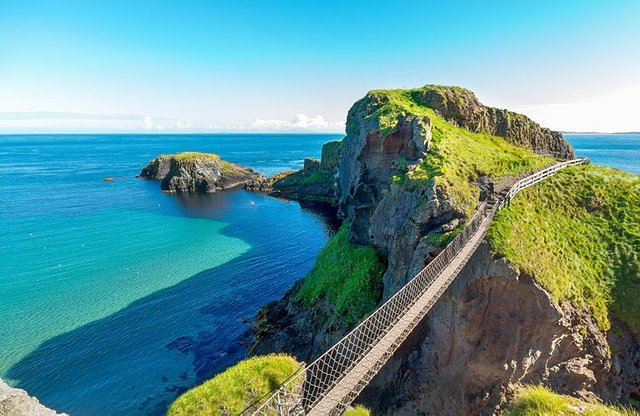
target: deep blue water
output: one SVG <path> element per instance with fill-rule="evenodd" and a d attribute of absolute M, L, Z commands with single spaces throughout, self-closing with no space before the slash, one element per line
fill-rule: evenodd
<path fill-rule="evenodd" d="M 615 167 L 633 173 L 640 174 L 640 134 L 564 134 L 565 137 L 574 147 L 578 156 L 586 156 L 595 164 Z"/>
<path fill-rule="evenodd" d="M 134 179 L 142 166 L 157 154 L 191 150 L 219 153 L 225 159 L 254 168 L 267 175 L 301 166 L 305 156 L 319 157 L 322 143 L 341 137 L 333 135 L 228 135 L 192 136 L 130 135 L 126 136 L 82 135 L 74 136 L 0 136 L 0 377 L 24 389 L 55 409 L 78 415 L 161 414 L 180 390 L 195 385 L 243 357 L 241 337 L 259 306 L 278 298 L 312 267 L 316 254 L 336 228 L 332 215 L 258 194 L 238 190 L 205 196 L 179 196 L 160 193 L 158 182 Z M 580 156 L 588 156 L 592 162 L 640 173 L 640 135 L 566 135 Z M 117 178 L 115 182 L 102 182 L 107 175 Z"/>
<path fill-rule="evenodd" d="M 76 415 L 161 414 L 178 392 L 215 374 L 245 355 L 240 339 L 260 306 L 283 295 L 293 282 L 311 269 L 316 254 L 336 228 L 332 215 L 269 197 L 240 190 L 205 196 L 179 196 L 160 193 L 159 183 L 133 178 L 147 161 L 161 153 L 191 150 L 217 153 L 227 160 L 252 167 L 265 174 L 301 167 L 304 156 L 319 157 L 322 143 L 340 137 L 329 135 L 297 135 L 125 136 L 81 135 L 77 136 L 0 136 L 0 377 L 38 397 L 45 405 Z M 102 182 L 107 175 L 117 178 L 115 182 Z"/>

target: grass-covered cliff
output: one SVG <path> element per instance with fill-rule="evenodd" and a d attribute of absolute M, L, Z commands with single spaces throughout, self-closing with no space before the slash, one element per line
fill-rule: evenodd
<path fill-rule="evenodd" d="M 410 413 L 429 406 L 446 413 L 486 412 L 504 403 L 513 383 L 527 380 L 556 386 L 569 393 L 592 391 L 610 400 L 627 397 L 638 389 L 640 369 L 634 369 L 640 311 L 638 305 L 639 201 L 638 177 L 610 169 L 586 166 L 567 170 L 518 194 L 511 206 L 498 214 L 482 251 L 462 273 L 466 276 L 443 298 L 408 341 L 374 381 L 368 403 L 375 412 Z M 345 224 L 320 253 L 312 270 L 281 299 L 261 309 L 252 327 L 254 336 L 250 354 L 286 351 L 307 362 L 318 356 L 423 268 L 463 226 L 482 200 L 518 176 L 555 162 L 547 153 L 564 159 L 574 156 L 570 145 L 557 133 L 544 128 L 522 115 L 481 105 L 470 90 L 430 85 L 416 90 L 373 90 L 352 106 L 347 119 L 347 136 L 341 141 L 325 146 L 321 162 L 307 161 L 303 170 L 277 176 L 284 192 L 299 198 L 305 191 L 337 204 Z M 630 336 L 623 327 L 615 327 L 617 357 L 609 355 L 607 333 L 615 316 L 636 334 Z"/>
<path fill-rule="evenodd" d="M 618 406 L 580 400 L 569 396 L 558 394 L 549 389 L 542 386 L 527 386 L 520 390 L 510 405 L 506 415 L 509 416 L 526 416 L 553 415 L 576 416 L 582 415 L 595 416 L 638 416 L 640 413 L 629 408 Z"/>
<path fill-rule="evenodd" d="M 170 416 L 207 415 L 238 415 L 257 399 L 267 394 L 284 381 L 292 374 L 299 369 L 301 364 L 291 357 L 282 354 L 250 358 L 242 361 L 202 384 L 182 394 L 171 406 L 168 412 Z"/>
<path fill-rule="evenodd" d="M 182 193 L 211 193 L 240 186 L 259 179 L 262 177 L 252 170 L 221 159 L 218 154 L 195 152 L 181 152 L 175 154 L 161 155 L 150 161 L 141 171 L 139 178 L 161 180 L 160 188 L 164 191 Z"/>
<path fill-rule="evenodd" d="M 551 153 L 564 147 L 537 149 L 534 143 L 524 146 L 515 145 L 511 137 L 502 137 L 495 134 L 499 129 L 489 127 L 475 131 L 451 123 L 424 97 L 434 93 L 456 103 L 461 111 L 468 106 L 477 106 L 475 112 L 485 109 L 468 90 L 456 87 L 427 86 L 422 88 L 407 90 L 375 90 L 370 92 L 351 109 L 347 123 L 347 137 L 361 135 L 363 130 L 375 129 L 383 142 L 390 139 L 392 133 L 402 127 L 405 120 L 416 119 L 425 124 L 423 134 L 427 142 L 424 157 L 418 158 L 416 166 L 409 166 L 406 159 L 401 156 L 393 161 L 399 172 L 392 176 L 393 183 L 399 184 L 406 181 L 414 187 L 433 180 L 461 210 L 468 214 L 472 213 L 479 197 L 480 189 L 474 183 L 479 177 L 488 176 L 496 180 L 530 171 L 551 163 L 552 159 L 537 155 L 533 150 L 539 150 L 543 153 Z M 512 119 L 514 124 L 527 125 L 525 121 L 535 124 L 523 116 L 506 112 L 505 123 Z"/>
<path fill-rule="evenodd" d="M 347 230 L 348 224 L 344 224 L 338 233 L 332 237 L 319 254 L 312 270 L 305 278 L 300 288 L 295 294 L 294 299 L 302 301 L 309 308 L 321 300 L 328 303 L 334 311 L 327 319 L 332 321 L 338 321 L 344 325 L 352 326 L 364 316 L 373 310 L 381 299 L 382 291 L 382 276 L 385 266 L 377 252 L 371 247 L 360 247 L 349 243 Z"/>
<path fill-rule="evenodd" d="M 640 176 L 609 168 L 587 165 L 566 169 L 517 195 L 509 207 L 498 213 L 489 232 L 489 239 L 496 252 L 504 256 L 514 265 L 529 273 L 548 290 L 556 301 L 568 300 L 579 306 L 588 308 L 603 331 L 610 329 L 610 315 L 615 315 L 629 326 L 636 334 L 640 335 Z"/>

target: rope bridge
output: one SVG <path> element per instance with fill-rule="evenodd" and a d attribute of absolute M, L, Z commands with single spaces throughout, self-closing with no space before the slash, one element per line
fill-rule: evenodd
<path fill-rule="evenodd" d="M 496 212 L 506 206 L 519 191 L 541 181 L 567 167 L 587 163 L 588 158 L 579 158 L 569 161 L 561 162 L 532 174 L 516 182 L 504 195 L 482 203 L 463 231 L 458 235 L 422 270 L 402 288 L 332 347 L 310 364 L 295 373 L 264 401 L 259 401 L 245 410 L 242 414 L 268 415 L 339 415 L 350 405 L 428 312 L 458 274 L 482 241 Z"/>

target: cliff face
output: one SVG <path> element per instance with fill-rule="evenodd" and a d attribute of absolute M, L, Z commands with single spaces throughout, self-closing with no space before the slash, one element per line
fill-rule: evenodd
<path fill-rule="evenodd" d="M 386 297 L 395 292 L 428 263 L 443 243 L 435 236 L 455 231 L 475 209 L 478 199 L 509 184 L 509 179 L 539 167 L 533 154 L 517 154 L 529 162 L 504 171 L 498 171 L 498 166 L 511 162 L 507 156 L 483 168 L 469 169 L 461 176 L 448 175 L 448 171 L 460 169 L 463 165 L 473 166 L 475 161 L 460 156 L 459 161 L 451 166 L 439 166 L 441 159 L 455 159 L 450 153 L 466 151 L 464 144 L 444 146 L 446 140 L 455 143 L 463 137 L 473 140 L 487 138 L 481 135 L 469 135 L 469 129 L 453 129 L 448 125 L 475 126 L 471 131 L 500 132 L 506 140 L 543 153 L 559 152 L 568 157 L 573 155 L 573 150 L 560 134 L 543 129 L 526 117 L 505 111 L 500 114 L 520 122 L 500 124 L 486 115 L 499 112 L 480 104 L 471 91 L 458 88 L 428 87 L 404 92 L 399 97 L 385 91 L 370 93 L 351 107 L 347 120 L 347 135 L 343 141 L 340 163 L 337 168 L 339 205 L 341 213 L 351 224 L 352 242 L 373 246 L 388 257 L 389 267 L 384 278 Z M 494 142 L 481 143 L 482 150 L 501 151 L 507 154 L 516 151 L 522 151 L 522 147 L 492 149 Z M 457 197 L 457 182 L 467 182 L 472 193 L 471 197 Z M 428 180 L 411 179 L 423 174 Z M 460 135 L 448 139 L 447 135 Z M 503 130 L 502 125 L 511 126 Z"/>
<path fill-rule="evenodd" d="M 588 312 L 567 302 L 557 304 L 535 280 L 514 268 L 504 259 L 495 257 L 487 243 L 483 243 L 460 274 L 427 316 L 363 392 L 358 401 L 365 403 L 377 414 L 493 414 L 503 406 L 518 384 L 544 384 L 558 392 L 615 402 L 640 392 L 640 347 L 621 322 L 605 339 Z"/>
<path fill-rule="evenodd" d="M 162 190 L 167 192 L 186 193 L 212 193 L 217 191 L 241 186 L 250 181 L 254 180 L 261 176 L 252 170 L 221 160 L 218 155 L 190 152 L 173 155 L 162 155 L 149 162 L 142 170 L 139 176 L 140 178 L 160 180 Z"/>
<path fill-rule="evenodd" d="M 429 86 L 414 93 L 416 101 L 434 109 L 436 113 L 446 119 L 451 124 L 479 133 L 483 132 L 504 138 L 510 142 L 522 147 L 530 149 L 539 154 L 551 154 L 566 158 L 574 158 L 573 148 L 564 139 L 560 133 L 542 127 L 537 123 L 523 115 L 506 110 L 485 106 L 479 102 L 474 93 L 462 88 L 452 87 Z"/>
<path fill-rule="evenodd" d="M 336 197 L 340 212 L 349 228 L 349 240 L 354 244 L 373 247 L 386 259 L 387 267 L 383 277 L 383 300 L 391 296 L 421 269 L 460 231 L 481 200 L 510 186 L 519 177 L 554 161 L 537 155 L 553 153 L 561 157 L 573 157 L 573 150 L 559 133 L 547 130 L 522 115 L 482 106 L 471 92 L 457 88 L 428 86 L 420 89 L 404 91 L 374 91 L 352 106 L 347 119 L 347 136 L 343 139 L 335 171 Z M 617 400 L 640 394 L 640 350 L 635 337 L 624 324 L 616 321 L 616 329 L 602 334 L 587 308 L 564 301 L 557 303 L 534 279 L 492 254 L 485 242 L 452 286 L 358 400 L 373 408 L 374 414 L 490 414 L 502 405 L 516 383 L 544 383 L 562 393 L 596 395 L 605 400 Z M 327 320 L 334 307 L 323 298 L 309 308 L 295 299 L 300 283 L 282 299 L 262 309 L 253 325 L 254 339 L 249 353 L 291 352 L 305 362 L 315 358 L 347 332 L 351 327 Z"/>
<path fill-rule="evenodd" d="M 318 202 L 334 206 L 337 205 L 336 192 L 336 181 L 335 177 L 342 141 L 334 141 L 323 144 L 321 160 L 306 158 L 302 170 L 283 172 L 268 178 L 259 177 L 245 185 L 245 189 L 255 191 L 265 192 L 273 196 L 309 202 Z"/>

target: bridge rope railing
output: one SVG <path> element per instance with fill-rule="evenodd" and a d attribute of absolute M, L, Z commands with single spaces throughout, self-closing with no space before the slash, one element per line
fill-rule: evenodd
<path fill-rule="evenodd" d="M 262 398 L 246 409 L 242 414 L 267 415 L 304 415 L 313 409 L 341 379 L 353 369 L 407 313 L 430 287 L 443 271 L 461 251 L 478 230 L 485 219 L 508 204 L 511 199 L 521 190 L 542 180 L 569 166 L 587 163 L 586 157 L 558 163 L 550 167 L 543 169 L 516 182 L 504 196 L 489 208 L 486 201 L 481 204 L 466 226 L 440 253 L 403 287 L 373 312 L 356 327 L 310 364 L 301 368 L 283 383 L 269 396 Z M 363 388 L 399 345 L 394 345 L 394 349 L 384 356 L 384 360 L 359 388 L 358 392 Z M 342 410 L 357 396 L 355 392 L 346 396 L 341 405 Z M 439 290 L 436 299 L 448 286 L 460 270 Z"/>

